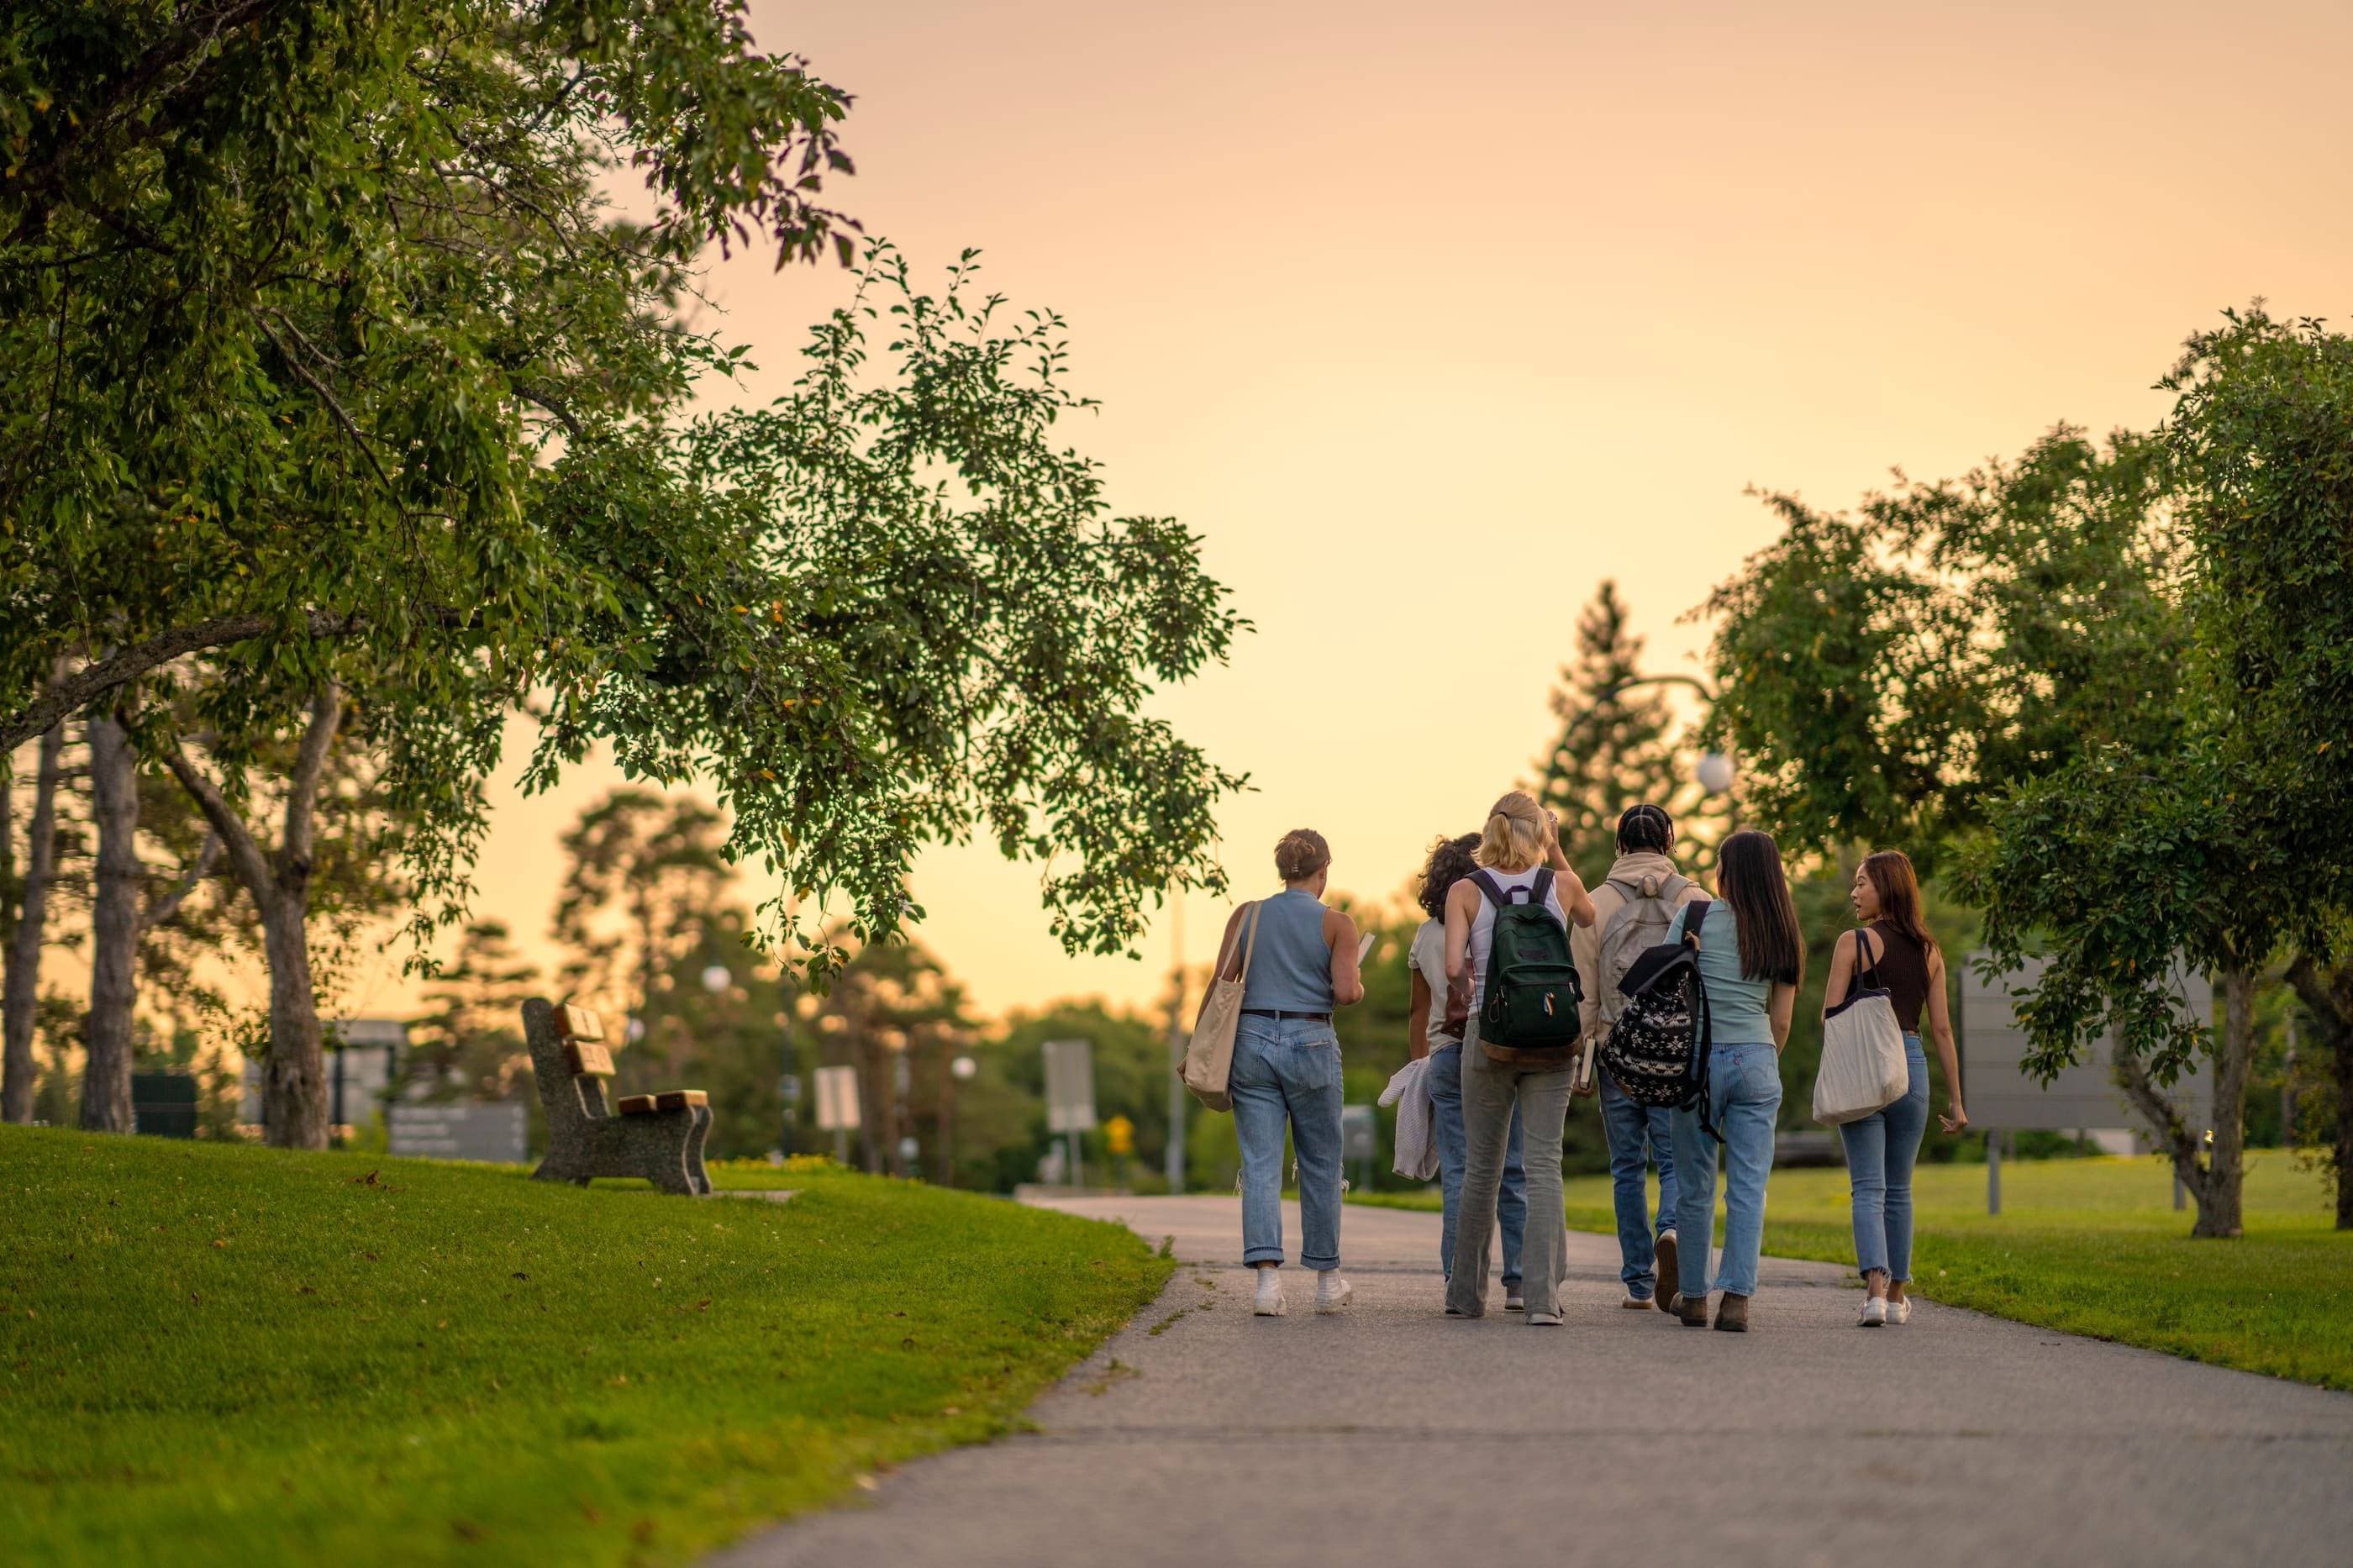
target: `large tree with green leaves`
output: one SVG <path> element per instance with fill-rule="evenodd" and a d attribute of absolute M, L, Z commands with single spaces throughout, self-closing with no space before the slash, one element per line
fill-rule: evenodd
<path fill-rule="evenodd" d="M 2214 729 L 2231 862 L 2223 868 L 2235 895 L 2273 904 L 2283 937 L 2294 945 L 2285 974 L 2330 1050 L 2337 1117 L 2331 1151 L 2338 1229 L 2353 1229 L 2353 339 L 2313 321 L 2279 321 L 2259 308 L 2227 313 L 2223 325 L 2193 337 L 2167 384 L 2179 397 L 2168 431 L 2174 454 L 2193 486 L 2192 529 L 2200 640 L 2213 659 Z"/>
<path fill-rule="evenodd" d="M 1131 945 L 1144 900 L 1172 885 L 1219 885 L 1208 848 L 1216 798 L 1238 783 L 1140 710 L 1146 691 L 1221 657 L 1238 625 L 1181 527 L 1110 513 L 1094 467 L 1057 440 L 1057 421 L 1087 404 L 1067 388 L 1060 322 L 971 297 L 968 261 L 944 297 L 924 294 L 887 249 L 870 252 L 860 300 L 818 327 L 803 382 L 773 407 L 685 422 L 689 388 L 738 358 L 678 321 L 702 247 L 761 239 L 786 260 L 849 237 L 815 200 L 845 100 L 791 58 L 756 51 L 733 5 L 607 0 L 398 6 L 225 3 L 139 14 L 113 31 L 79 5 L 0 41 L 20 178 L 0 187 L 0 363 L 45 396 L 0 411 L 9 533 L 0 543 L 0 736 L 20 737 L 103 697 L 132 727 L 146 766 L 167 765 L 206 806 L 258 903 L 300 881 L 300 857 L 237 852 L 238 770 L 365 716 L 420 934 L 459 916 L 500 719 L 524 705 L 542 712 L 533 785 L 603 741 L 631 773 L 665 784 L 701 775 L 731 814 L 730 852 L 783 882 L 761 930 L 825 973 L 849 951 L 789 919 L 837 897 L 853 941 L 887 938 L 908 915 L 902 879 L 922 846 L 984 830 L 1008 853 L 1041 860 L 1054 928 L 1074 948 Z M 272 1082 L 315 1110 L 317 1023 L 293 947 L 278 944 L 290 974 L 273 988 Z M 629 167 L 643 171 L 649 218 L 617 219 L 602 193 Z M 272 1136 L 309 1141 L 324 1123 L 291 1106 Z"/>
<path fill-rule="evenodd" d="M 2242 1123 L 2259 978 L 2284 951 L 2324 953 L 2342 892 L 2295 868 L 2330 831 L 2308 811 L 2278 814 L 2258 798 L 2270 777 L 2285 788 L 2327 752 L 2316 710 L 2267 716 L 2244 649 L 2253 605 L 2291 595 L 2342 599 L 2345 511 L 2328 498 L 2330 464 L 2348 461 L 2341 407 L 2329 455 L 2327 405 L 2304 359 L 2330 351 L 2325 337 L 2234 319 L 2229 330 L 2198 339 L 2171 382 L 2180 400 L 2162 431 L 2094 446 L 2063 427 L 2014 464 L 1992 466 L 1957 483 L 1903 486 L 1849 517 L 1826 517 L 1778 497 L 1788 531 L 1715 595 L 1723 731 L 1743 748 L 1767 818 L 1802 843 L 1863 841 L 1957 863 L 1957 890 L 1983 910 L 1986 955 L 1999 966 L 2039 952 L 2048 962 L 2022 1012 L 2036 1069 L 2052 1073 L 2113 1031 L 2119 1083 L 2151 1122 L 2199 1205 L 2199 1235 L 2239 1231 Z M 2267 556 L 2238 527 L 2265 503 L 2242 493 L 2256 470 L 2277 483 L 2268 504 L 2305 509 L 2298 551 Z M 2211 1149 L 2158 1091 L 2200 1055 L 2215 1064 Z M 2306 449 L 2263 453 L 2246 408 L 2296 405 Z M 2219 1026 L 2183 1009 L 2173 980 L 2181 960 L 2215 975 L 2223 1002 Z M 2256 640 L 2310 648 L 2309 615 L 2301 603 L 2286 626 L 2252 628 Z M 2310 655 L 2297 686 L 2326 689 L 2327 656 Z M 2314 550 L 2334 551 L 2335 576 L 2290 561 Z"/>

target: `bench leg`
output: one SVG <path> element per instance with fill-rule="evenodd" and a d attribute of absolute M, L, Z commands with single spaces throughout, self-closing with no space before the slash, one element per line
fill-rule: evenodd
<path fill-rule="evenodd" d="M 708 1195 L 712 1190 L 705 1167 L 704 1148 L 712 1118 L 712 1109 L 707 1104 L 692 1108 L 694 1120 L 688 1135 L 684 1161 L 687 1173 L 696 1194 Z"/>
<path fill-rule="evenodd" d="M 568 1163 L 560 1163 L 551 1155 L 533 1172 L 533 1180 L 568 1182 L 577 1186 L 587 1187 L 591 1178 L 587 1172 L 575 1168 Z"/>

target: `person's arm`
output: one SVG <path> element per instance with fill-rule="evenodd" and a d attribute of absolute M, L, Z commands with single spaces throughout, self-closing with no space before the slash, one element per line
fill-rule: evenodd
<path fill-rule="evenodd" d="M 1826 1018 L 1831 1009 L 1846 1000 L 1855 969 L 1855 952 L 1859 938 L 1857 931 L 1850 931 L 1841 934 L 1835 942 L 1824 994 L 1822 1016 Z"/>
<path fill-rule="evenodd" d="M 1599 927 L 1571 927 L 1569 932 L 1572 961 L 1585 984 L 1591 987 L 1580 1005 L 1580 1038 L 1597 1038 L 1600 1025 L 1600 987 Z"/>
<path fill-rule="evenodd" d="M 1940 948 L 1931 953 L 1927 963 L 1929 984 L 1926 1001 L 1930 1026 L 1948 1093 L 1951 1113 L 1938 1117 L 1944 1131 L 1951 1135 L 1965 1131 L 1969 1123 L 1964 1106 L 1957 1047 L 1949 1014 L 1943 954 Z"/>
<path fill-rule="evenodd" d="M 1554 873 L 1556 894 L 1567 921 L 1574 928 L 1590 928 L 1596 921 L 1595 905 L 1581 879 L 1569 862 L 1558 837 L 1556 814 L 1547 813 L 1554 827 L 1549 838 L 1548 863 Z"/>
<path fill-rule="evenodd" d="M 1461 979 L 1469 974 L 1471 933 L 1478 901 L 1482 895 L 1472 880 L 1466 877 L 1449 890 L 1445 910 L 1444 946 L 1445 971 L 1450 981 Z"/>
<path fill-rule="evenodd" d="M 1432 998 L 1431 987 L 1419 967 L 1410 968 L 1410 1010 L 1409 1021 L 1409 1059 L 1417 1060 L 1425 1058 L 1430 1053 L 1428 1022 Z"/>
<path fill-rule="evenodd" d="M 1775 983 L 1771 988 L 1768 998 L 1768 1020 L 1777 1055 L 1786 1047 L 1791 1026 L 1797 988 L 1793 984 Z"/>
<path fill-rule="evenodd" d="M 1324 920 L 1324 933 L 1331 951 L 1330 972 L 1335 1005 L 1348 1005 L 1361 1002 L 1365 994 L 1358 952 L 1359 935 L 1354 920 L 1345 912 L 1337 910 L 1326 910 Z"/>

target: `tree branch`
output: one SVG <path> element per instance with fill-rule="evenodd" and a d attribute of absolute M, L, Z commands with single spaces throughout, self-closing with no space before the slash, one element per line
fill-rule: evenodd
<path fill-rule="evenodd" d="M 227 849 L 231 865 L 264 913 L 275 900 L 276 883 L 267 858 L 253 835 L 216 786 L 189 758 L 182 743 L 174 736 L 164 751 L 163 761 L 185 789 Z"/>
<path fill-rule="evenodd" d="M 331 391 L 272 331 L 259 310 L 248 312 L 262 334 L 294 374 L 313 391 L 388 491 L 394 489 L 393 481 L 353 420 Z"/>
<path fill-rule="evenodd" d="M 141 914 L 136 922 L 136 931 L 142 934 L 171 921 L 188 899 L 218 863 L 225 846 L 217 830 L 208 828 L 198 855 L 186 868 L 180 881 L 170 894 L 155 902 Z"/>
<path fill-rule="evenodd" d="M 2309 953 L 2300 952 L 2288 966 L 2285 976 L 2297 996 L 2319 1021 L 2333 1047 L 2353 1037 L 2353 968 L 2341 968 L 2326 974 Z"/>
<path fill-rule="evenodd" d="M 2170 1158 L 2179 1180 L 2195 1193 L 2204 1194 L 2206 1173 L 2197 1161 L 2198 1143 L 2170 1100 L 2162 1095 L 2149 1079 L 2143 1062 L 2118 1046 L 2113 1056 L 2115 1079 L 2134 1106 L 2147 1121 Z"/>
<path fill-rule="evenodd" d="M 289 778 L 281 859 L 283 872 L 290 878 L 307 881 L 314 847 L 315 800 L 327 755 L 336 734 L 345 708 L 340 689 L 332 680 L 322 683 L 311 704 L 311 720 Z"/>
<path fill-rule="evenodd" d="M 191 653 L 253 638 L 281 629 L 296 629 L 313 637 L 336 637 L 364 631 L 370 622 L 353 613 L 313 610 L 290 622 L 283 616 L 256 613 L 219 616 L 167 631 L 127 647 L 67 678 L 53 681 L 43 695 L 0 720 L 0 753 L 8 753 L 97 699 L 163 664 Z M 447 625 L 463 619 L 457 611 L 430 608 L 425 613 Z"/>

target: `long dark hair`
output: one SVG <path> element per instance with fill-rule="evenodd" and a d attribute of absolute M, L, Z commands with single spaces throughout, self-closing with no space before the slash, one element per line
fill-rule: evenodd
<path fill-rule="evenodd" d="M 1450 839 L 1441 837 L 1434 842 L 1422 876 L 1417 900 L 1431 919 L 1442 919 L 1446 897 L 1453 884 L 1477 870 L 1475 853 L 1482 840 L 1479 835 L 1472 834 Z"/>
<path fill-rule="evenodd" d="M 1795 985 L 1802 979 L 1806 951 L 1794 902 L 1773 837 L 1760 830 L 1744 829 L 1729 835 L 1719 847 L 1717 871 L 1719 892 L 1735 915 L 1742 973 L 1746 978 Z"/>
<path fill-rule="evenodd" d="M 1877 895 L 1880 918 L 1916 942 L 1925 955 L 1936 952 L 1938 945 L 1921 917 L 1922 900 L 1915 869 L 1907 857 L 1900 850 L 1884 850 L 1873 853 L 1862 861 L 1862 868 Z"/>

